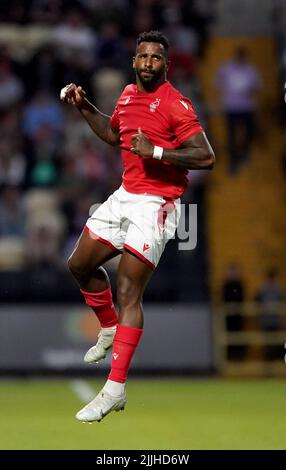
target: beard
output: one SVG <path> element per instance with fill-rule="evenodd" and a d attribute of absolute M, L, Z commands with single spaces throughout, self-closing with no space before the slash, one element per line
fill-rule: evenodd
<path fill-rule="evenodd" d="M 165 73 L 164 71 L 156 72 L 152 71 L 148 71 L 135 68 L 135 72 L 138 78 L 144 87 L 148 89 L 153 87 L 158 83 L 164 80 Z"/>

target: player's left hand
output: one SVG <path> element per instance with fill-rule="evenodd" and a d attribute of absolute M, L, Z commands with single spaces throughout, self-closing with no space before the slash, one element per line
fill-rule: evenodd
<path fill-rule="evenodd" d="M 134 153 L 141 157 L 150 158 L 154 157 L 153 156 L 154 147 L 151 143 L 148 138 L 141 130 L 141 128 L 138 128 L 138 134 L 135 134 L 131 136 L 131 145 L 130 150 Z"/>

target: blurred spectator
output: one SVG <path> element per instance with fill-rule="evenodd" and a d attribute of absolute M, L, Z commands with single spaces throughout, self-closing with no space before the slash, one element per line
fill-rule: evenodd
<path fill-rule="evenodd" d="M 17 145 L 17 141 L 13 141 L 3 137 L 0 141 L 0 185 L 6 185 L 18 186 L 23 184 L 25 180 L 26 170 L 26 160 L 24 155 L 18 147 Z"/>
<path fill-rule="evenodd" d="M 30 5 L 29 18 L 33 23 L 40 24 L 54 25 L 59 22 L 60 19 L 63 12 L 65 0 L 32 0 Z"/>
<path fill-rule="evenodd" d="M 171 48 L 169 58 L 170 56 L 170 68 L 168 74 L 169 79 L 172 83 L 176 81 L 178 76 L 184 79 L 189 81 L 193 78 L 196 71 L 196 62 L 195 58 L 192 54 L 188 53 L 181 52 L 174 48 Z"/>
<path fill-rule="evenodd" d="M 91 138 L 95 141 L 93 131 L 87 126 L 80 113 L 75 108 L 74 112 L 67 112 L 67 107 L 62 107 L 65 112 L 64 116 L 63 139 L 63 149 L 64 153 L 69 154 L 77 147 L 82 139 L 87 138 Z M 100 145 L 100 140 L 96 143 Z"/>
<path fill-rule="evenodd" d="M 65 265 L 62 255 L 62 244 L 64 239 L 66 227 L 65 219 L 59 209 L 58 195 L 53 191 L 36 189 L 29 192 L 26 196 L 25 200 L 27 215 L 26 261 L 27 268 L 34 269 L 52 267 L 55 269 L 63 269 Z"/>
<path fill-rule="evenodd" d="M 210 26 L 215 17 L 215 10 L 217 6 L 215 1 L 203 0 L 195 0 L 191 1 L 187 0 L 182 1 L 181 14 L 182 21 L 185 26 L 190 27 L 196 32 L 198 40 L 197 49 L 197 55 L 201 58 L 203 57 L 208 41 Z"/>
<path fill-rule="evenodd" d="M 244 285 L 240 271 L 238 265 L 232 262 L 227 268 L 225 276 L 222 287 L 222 301 L 225 303 L 242 303 L 245 298 Z"/>
<path fill-rule="evenodd" d="M 279 56 L 280 54 L 281 80 L 283 83 L 286 79 L 286 36 L 285 32 L 286 20 L 286 5 L 284 0 L 272 0 L 272 9 L 273 31 L 277 41 Z"/>
<path fill-rule="evenodd" d="M 236 50 L 232 59 L 221 66 L 217 72 L 215 82 L 216 87 L 220 95 L 222 109 L 225 114 L 228 134 L 228 145 L 230 160 L 229 169 L 231 174 L 236 174 L 242 164 L 249 160 L 250 147 L 255 134 L 256 124 L 256 108 L 257 104 L 256 95 L 261 88 L 262 84 L 261 76 L 249 59 L 248 51 L 241 47 Z"/>
<path fill-rule="evenodd" d="M 271 268 L 266 272 L 264 281 L 261 286 L 257 291 L 255 295 L 255 301 L 260 305 L 258 319 L 259 325 L 262 330 L 266 332 L 277 331 L 282 328 L 282 318 L 280 314 L 280 311 L 282 307 L 282 303 L 285 301 L 285 297 L 284 293 L 279 285 L 278 278 L 278 273 L 275 268 Z M 280 346 L 265 345 L 264 351 L 265 359 L 281 359 L 282 350 Z M 267 334 L 265 339 L 268 339 Z"/>
<path fill-rule="evenodd" d="M 243 321 L 243 303 L 245 299 L 245 289 L 243 279 L 238 265 L 232 262 L 227 268 L 224 279 L 222 284 L 221 299 L 224 304 L 227 316 L 226 319 L 226 327 L 227 331 L 242 331 L 244 326 Z M 246 350 L 245 346 L 228 346 L 228 355 L 230 359 L 241 359 L 245 356 Z"/>
<path fill-rule="evenodd" d="M 165 30 L 166 34 L 170 41 L 170 52 L 169 56 L 170 60 L 170 69 L 168 73 L 168 77 L 171 82 L 173 82 L 173 76 L 180 73 L 187 75 L 190 79 L 195 72 L 196 62 L 195 58 L 197 53 L 198 45 L 198 35 L 192 27 L 186 27 L 182 22 L 182 13 L 179 7 L 179 3 L 169 2 L 169 4 L 166 8 L 163 14 L 164 20 L 166 24 Z"/>
<path fill-rule="evenodd" d="M 19 188 L 5 185 L 0 192 L 0 270 L 16 270 L 24 268 L 24 257 L 25 253 L 24 244 L 25 243 L 26 215 L 25 209 L 23 204 L 22 193 Z"/>
<path fill-rule="evenodd" d="M 60 88 L 65 85 L 63 78 L 63 67 L 60 61 L 57 59 L 54 48 L 50 45 L 46 45 L 37 51 L 26 66 L 25 71 L 26 93 L 29 99 L 31 98 L 35 92 L 35 87 L 55 96 Z"/>
<path fill-rule="evenodd" d="M 263 328 L 268 329 L 277 329 L 279 322 L 279 317 L 270 313 L 275 313 L 275 306 L 279 306 L 279 304 L 285 300 L 285 296 L 278 282 L 278 273 L 276 269 L 271 268 L 266 272 L 264 281 L 261 286 L 257 291 L 255 295 L 255 301 L 259 303 L 263 308 L 264 313 L 261 318 L 261 324 Z"/>
<path fill-rule="evenodd" d="M 71 7 L 65 11 L 61 23 L 54 28 L 54 44 L 58 50 L 59 56 L 65 63 L 66 58 L 70 63 L 72 59 L 86 65 L 87 67 L 93 64 L 94 58 L 94 54 L 96 43 L 96 37 L 95 33 L 88 24 L 88 18 L 82 9 Z"/>
<path fill-rule="evenodd" d="M 98 40 L 97 49 L 97 63 L 98 67 L 109 67 L 118 68 L 123 70 L 129 66 L 129 59 L 128 53 L 124 46 L 120 33 L 119 26 L 115 23 L 108 22 L 103 24 L 100 33 Z"/>
<path fill-rule="evenodd" d="M 132 20 L 132 11 L 135 10 L 135 2 L 128 0 L 106 0 L 103 2 L 99 0 L 80 0 L 81 5 L 83 5 L 86 10 L 89 10 L 89 15 L 96 30 L 99 30 L 102 24 L 111 22 L 112 23 L 116 23 L 119 25 L 122 32 L 124 34 L 132 28 L 133 21 Z"/>
<path fill-rule="evenodd" d="M 11 186 L 6 186 L 1 190 L 0 209 L 0 237 L 15 237 L 20 239 L 24 238 L 25 230 L 25 222 L 26 218 L 20 191 L 18 188 Z"/>
<path fill-rule="evenodd" d="M 269 302 L 281 302 L 285 300 L 284 294 L 281 288 L 278 283 L 278 273 L 275 268 L 271 268 L 266 272 L 264 281 L 263 281 L 262 285 L 258 290 L 255 296 L 255 300 L 262 303 L 266 304 Z"/>
<path fill-rule="evenodd" d="M 229 331 L 238 330 L 242 330 L 242 316 L 241 307 L 238 305 L 243 303 L 245 299 L 245 289 L 244 284 L 239 267 L 235 263 L 231 263 L 227 268 L 224 279 L 222 285 L 221 299 L 223 303 L 227 304 L 231 304 L 227 311 L 232 314 L 227 318 L 227 328 Z"/>
<path fill-rule="evenodd" d="M 15 49 L 13 49 L 13 46 L 9 43 L 5 44 L 5 43 L 2 38 L 0 42 L 0 63 L 8 63 L 9 67 L 10 70 L 12 74 L 22 81 L 23 66 L 24 68 L 25 66 L 25 61 L 23 62 L 19 59 L 15 53 Z M 17 37 L 17 32 L 16 35 Z"/>
<path fill-rule="evenodd" d="M 193 28 L 189 27 L 185 27 L 181 22 L 181 17 L 174 17 L 169 18 L 168 25 L 166 29 L 166 33 L 172 47 L 177 53 L 195 56 L 197 53 L 199 40 L 196 32 Z"/>
<path fill-rule="evenodd" d="M 31 169 L 30 168 L 29 182 L 34 186 L 55 186 L 59 179 L 58 168 L 59 164 L 58 159 L 58 154 L 59 142 L 54 137 L 53 129 L 47 124 L 42 124 L 37 130 L 34 136 L 33 142 L 31 144 L 29 157 Z"/>
<path fill-rule="evenodd" d="M 10 109 L 5 111 L 5 113 L 1 116 L 0 125 L 0 139 L 3 138 L 7 140 L 13 141 L 14 144 L 17 140 L 19 147 L 22 140 L 20 125 L 21 119 L 22 117 L 17 107 L 13 107 Z"/>
<path fill-rule="evenodd" d="M 136 7 L 133 11 L 132 26 L 132 31 L 133 35 L 137 36 L 143 31 L 149 31 L 155 28 L 155 24 L 154 19 L 152 12 L 152 0 L 144 1 L 146 0 L 138 0 Z"/>
<path fill-rule="evenodd" d="M 31 270 L 35 270 L 41 268 L 53 268 L 57 270 L 63 269 L 65 264 L 61 256 L 61 252 L 60 237 L 56 230 L 55 232 L 51 219 L 51 224 L 47 225 L 40 225 L 32 229 L 28 232 L 28 236 L 26 244 L 26 267 Z"/>
<path fill-rule="evenodd" d="M 69 226 L 69 235 L 65 242 L 64 252 L 66 260 L 70 256 L 74 248 L 76 242 L 78 238 L 78 234 L 81 232 L 84 225 L 91 212 L 90 211 L 91 207 L 96 203 L 100 204 L 100 201 L 94 191 L 91 190 L 91 188 L 83 188 L 82 190 L 73 201 L 73 204 L 65 204 L 65 213 L 66 213 Z"/>
<path fill-rule="evenodd" d="M 72 229 L 70 221 L 73 213 L 75 204 L 78 198 L 79 198 L 83 191 L 90 187 L 88 183 L 77 172 L 76 161 L 68 155 L 64 157 L 61 163 L 61 169 L 60 178 L 58 186 L 59 203 L 68 225 L 68 230 Z"/>
<path fill-rule="evenodd" d="M 92 81 L 94 93 L 97 97 L 97 104 L 98 108 L 103 110 L 105 114 L 112 115 L 118 96 L 120 96 L 123 90 L 126 83 L 124 74 L 122 71 L 111 68 L 102 68 L 96 72 L 96 74 L 92 77 Z"/>
<path fill-rule="evenodd" d="M 94 99 L 92 86 L 91 85 L 91 78 L 94 71 L 95 66 L 90 65 L 90 66 L 86 64 L 78 58 L 78 52 L 76 52 L 69 57 L 66 57 L 64 61 L 60 62 L 60 72 L 61 80 L 64 85 L 71 83 L 80 83 L 82 87 L 86 92 L 90 99 Z"/>
<path fill-rule="evenodd" d="M 19 77 L 13 74 L 12 69 L 11 62 L 7 59 L 1 57 L 0 64 L 0 112 L 4 111 L 10 107 L 19 103 L 22 99 L 24 95 L 24 87 L 22 82 Z"/>
<path fill-rule="evenodd" d="M 29 8 L 29 4 L 27 1 L 19 0 L 1 0 L 0 5 L 0 16 L 1 22 L 4 21 L 9 23 L 24 24 L 27 22 Z"/>
<path fill-rule="evenodd" d="M 46 92 L 41 90 L 37 90 L 33 97 L 33 99 L 25 106 L 23 114 L 23 121 L 22 125 L 24 133 L 31 139 L 35 138 L 36 134 L 42 125 L 48 125 L 52 131 L 52 139 L 58 136 L 62 129 L 63 123 L 63 116 L 62 109 L 55 97 L 50 95 Z"/>
<path fill-rule="evenodd" d="M 89 181 L 93 183 L 101 184 L 104 186 L 106 178 L 106 166 L 104 162 L 103 156 L 100 150 L 94 143 L 94 139 L 89 138 L 85 138 L 80 141 L 78 146 L 74 148 L 73 153 L 69 156 L 74 160 L 76 168 L 76 173 L 84 180 Z"/>
<path fill-rule="evenodd" d="M 107 195 L 113 192 L 118 188 L 121 183 L 121 179 L 123 170 L 123 166 L 122 161 L 120 154 L 120 147 L 105 146 L 104 151 L 104 159 L 106 163 L 106 176 L 105 178 L 106 182 L 105 195 L 104 199 L 106 199 Z"/>
<path fill-rule="evenodd" d="M 53 42 L 55 49 L 55 54 L 59 64 L 58 75 L 63 85 L 70 83 L 80 83 L 87 95 L 91 95 L 92 91 L 90 81 L 90 77 L 96 67 L 97 59 L 96 52 L 97 36 L 89 25 L 89 18 L 84 9 L 79 6 L 76 7 L 70 6 L 64 14 L 61 22 L 54 28 L 53 37 Z"/>

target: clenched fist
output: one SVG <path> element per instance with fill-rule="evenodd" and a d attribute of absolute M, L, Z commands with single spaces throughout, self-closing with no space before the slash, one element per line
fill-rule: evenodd
<path fill-rule="evenodd" d="M 85 97 L 86 94 L 82 87 L 72 83 L 62 88 L 62 89 L 60 93 L 60 99 L 64 102 L 68 104 L 71 104 L 75 106 L 79 106 L 83 104 Z"/>
<path fill-rule="evenodd" d="M 141 130 L 141 128 L 138 128 L 138 134 L 135 134 L 131 136 L 131 146 L 130 150 L 134 153 L 141 157 L 150 158 L 154 157 L 153 156 L 154 147 L 151 143 L 148 138 Z"/>

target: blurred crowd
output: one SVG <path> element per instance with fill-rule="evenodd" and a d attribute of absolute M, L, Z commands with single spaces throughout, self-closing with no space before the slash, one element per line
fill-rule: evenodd
<path fill-rule="evenodd" d="M 61 270 L 85 222 L 92 204 L 102 201 L 120 185 L 121 169 L 120 149 L 108 146 L 97 139 L 77 111 L 59 101 L 59 92 L 62 87 L 71 82 L 81 85 L 91 101 L 107 114 L 111 114 L 115 103 L 126 83 L 134 80 L 131 59 L 134 54 L 138 34 L 145 30 L 160 29 L 169 37 L 171 45 L 170 56 L 172 64 L 168 79 L 186 95 L 192 99 L 204 124 L 205 112 L 196 75 L 197 63 L 203 55 L 208 37 L 208 26 L 212 20 L 209 9 L 197 6 L 197 2 L 170 0 L 166 1 L 152 0 L 79 0 L 75 2 L 66 0 L 3 0 L 0 4 L 0 252 L 0 269 L 32 269 L 46 265 Z"/>

